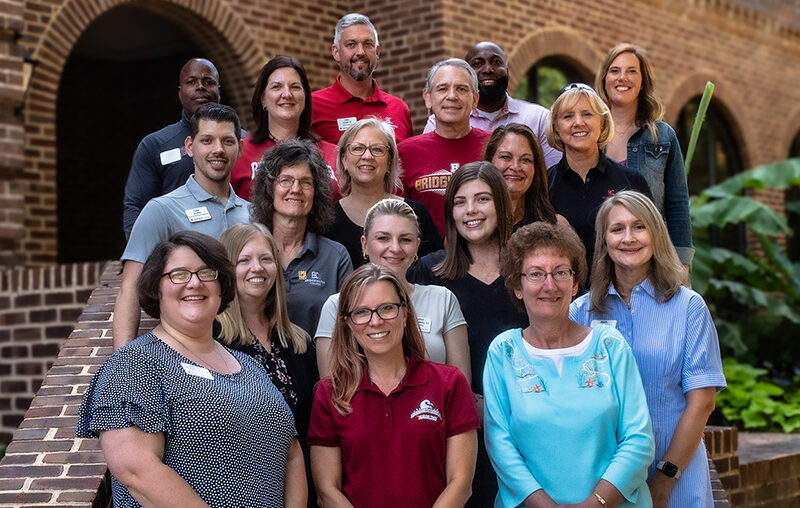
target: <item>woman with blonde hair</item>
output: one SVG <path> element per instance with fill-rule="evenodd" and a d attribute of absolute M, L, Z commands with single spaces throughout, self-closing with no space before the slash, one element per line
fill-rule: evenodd
<path fill-rule="evenodd" d="M 435 506 L 462 507 L 469 497 L 477 447 L 478 416 L 466 379 L 457 368 L 424 360 L 425 350 L 416 315 L 405 285 L 389 268 L 369 263 L 359 268 L 346 278 L 342 288 L 331 345 L 331 377 L 322 380 L 316 392 L 309 432 L 313 476 L 323 506 L 381 507 Z"/>
<path fill-rule="evenodd" d="M 649 198 L 637 192 L 620 192 L 606 200 L 597 215 L 597 233 L 591 291 L 571 304 L 571 318 L 585 326 L 600 322 L 614 325 L 630 345 L 641 375 L 655 435 L 655 459 L 649 468 L 648 483 L 655 507 L 713 507 L 713 501 L 707 459 L 702 437 L 706 422 L 714 408 L 716 392 L 726 387 L 721 364 L 717 333 L 706 304 L 700 295 L 681 285 L 684 270 L 659 211 Z"/>
<path fill-rule="evenodd" d="M 355 268 L 367 262 L 367 257 L 362 255 L 361 239 L 367 211 L 380 200 L 388 198 L 401 199 L 412 208 L 417 217 L 421 243 L 419 247 L 420 256 L 440 249 L 444 246 L 430 214 L 423 204 L 413 200 L 396 196 L 396 192 L 401 189 L 399 175 L 398 154 L 392 126 L 384 121 L 373 118 L 365 118 L 356 122 L 344 132 L 338 143 L 336 164 L 339 177 L 340 192 L 343 197 L 333 204 L 333 218 L 326 230 L 325 236 L 345 246 Z"/>
<path fill-rule="evenodd" d="M 420 243 L 417 217 L 411 207 L 400 198 L 386 198 L 375 204 L 366 215 L 363 235 L 361 237 L 361 248 L 370 262 L 389 268 L 406 287 L 417 314 L 418 321 L 425 343 L 426 359 L 458 367 L 469 381 L 471 377 L 469 347 L 467 340 L 467 326 L 458 301 L 451 291 L 443 286 L 411 284 L 406 280 L 406 271 L 416 258 Z M 330 342 L 336 320 L 339 293 L 328 298 L 322 309 L 315 337 L 315 343 L 318 349 L 317 359 L 321 377 L 327 377 L 330 373 L 328 365 Z"/>
<path fill-rule="evenodd" d="M 235 296 L 229 307 L 218 316 L 214 326 L 215 338 L 230 348 L 240 351 L 252 357 L 265 368 L 270 379 L 283 397 L 293 414 L 300 444 L 305 456 L 307 472 L 310 473 L 306 440 L 313 396 L 313 388 L 318 379 L 314 347 L 305 331 L 291 322 L 288 315 L 283 277 L 281 277 L 275 242 L 267 228 L 261 224 L 236 224 L 225 231 L 220 239 L 235 270 L 236 291 Z M 315 503 L 316 497 L 310 489 L 309 503 Z"/>
<path fill-rule="evenodd" d="M 565 154 L 558 164 L 549 169 L 549 198 L 557 214 L 562 215 L 574 229 L 586 247 L 587 263 L 591 263 L 594 241 L 594 226 L 597 210 L 606 198 L 621 190 L 630 189 L 649 194 L 647 182 L 639 173 L 629 170 L 610 159 L 601 151 L 614 136 L 614 123 L 609 109 L 596 92 L 588 85 L 581 83 L 572 83 L 563 88 L 553 105 L 546 131 L 548 143 Z"/>
<path fill-rule="evenodd" d="M 628 43 L 622 43 L 611 49 L 604 60 L 596 77 L 595 87 L 603 101 L 608 105 L 615 124 L 615 132 L 605 149 L 607 156 L 634 171 L 641 173 L 647 181 L 655 204 L 665 219 L 670 237 L 687 272 L 693 256 L 688 188 L 681 149 L 675 131 L 663 121 L 664 109 L 654 90 L 653 72 L 648 57 L 642 48 Z"/>

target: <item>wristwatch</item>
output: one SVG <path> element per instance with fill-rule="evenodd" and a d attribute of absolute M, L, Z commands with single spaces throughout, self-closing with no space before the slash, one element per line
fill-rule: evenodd
<path fill-rule="evenodd" d="M 673 478 L 676 480 L 680 478 L 681 473 L 680 469 L 674 464 L 670 462 L 666 461 L 661 461 L 657 463 L 656 469 L 668 477 Z"/>

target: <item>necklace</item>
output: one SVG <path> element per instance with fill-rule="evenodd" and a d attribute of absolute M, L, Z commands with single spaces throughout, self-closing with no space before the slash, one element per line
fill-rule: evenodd
<path fill-rule="evenodd" d="M 180 340 L 169 333 L 162 327 L 161 329 L 170 339 L 175 341 L 189 356 L 197 364 L 214 371 L 228 373 L 229 369 L 228 363 L 220 351 L 220 345 L 214 340 L 214 351 L 217 357 L 221 362 L 224 368 L 222 370 L 213 367 L 210 362 L 203 360 L 197 355 Z"/>

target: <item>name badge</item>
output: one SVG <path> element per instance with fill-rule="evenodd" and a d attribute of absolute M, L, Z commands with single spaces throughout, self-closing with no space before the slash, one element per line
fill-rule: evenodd
<path fill-rule="evenodd" d="M 213 380 L 214 378 L 210 371 L 203 367 L 194 365 L 184 362 L 180 362 L 181 365 L 186 373 L 190 375 L 207 379 Z"/>
<path fill-rule="evenodd" d="M 354 124 L 356 123 L 357 119 L 356 117 L 348 117 L 342 118 L 337 119 L 337 122 L 339 131 L 345 131 Z"/>
<path fill-rule="evenodd" d="M 202 222 L 203 221 L 210 220 L 211 216 L 206 207 L 201 207 L 190 209 L 186 209 L 185 212 L 190 223 Z"/>
<path fill-rule="evenodd" d="M 615 320 L 592 320 L 590 326 L 592 328 L 596 327 L 598 325 L 605 325 L 610 326 L 616 328 L 616 325 L 617 321 Z"/>
<path fill-rule="evenodd" d="M 430 333 L 432 324 L 431 319 L 418 316 L 418 324 L 421 331 L 421 332 L 426 333 Z"/>
<path fill-rule="evenodd" d="M 170 164 L 176 162 L 180 160 L 182 155 L 180 148 L 175 148 L 170 150 L 164 151 L 160 153 L 160 160 L 162 165 Z"/>

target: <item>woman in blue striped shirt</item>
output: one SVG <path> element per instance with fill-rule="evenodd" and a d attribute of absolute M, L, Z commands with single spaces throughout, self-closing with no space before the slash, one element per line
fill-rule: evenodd
<path fill-rule="evenodd" d="M 607 199 L 599 210 L 596 221 L 596 240 L 590 292 L 572 303 L 570 313 L 572 319 L 585 325 L 608 324 L 616 327 L 630 344 L 641 374 L 655 434 L 656 448 L 655 461 L 649 468 L 648 482 L 655 507 L 713 507 L 713 501 L 706 455 L 702 437 L 705 424 L 714 407 L 716 392 L 727 386 L 722 372 L 717 333 L 707 307 L 701 296 L 680 284 L 684 271 L 659 211 L 649 198 L 637 192 L 622 191 Z"/>

